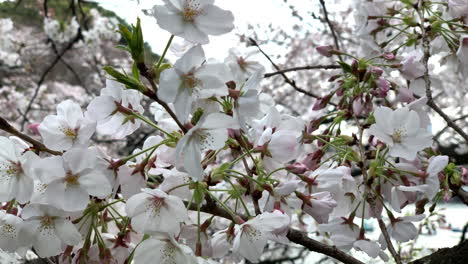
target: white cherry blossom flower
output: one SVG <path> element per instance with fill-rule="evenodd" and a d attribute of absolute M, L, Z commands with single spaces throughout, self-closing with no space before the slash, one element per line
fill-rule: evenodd
<path fill-rule="evenodd" d="M 234 18 L 231 12 L 222 9 L 214 5 L 214 0 L 164 0 L 165 6 L 159 6 L 157 5 L 153 7 L 153 13 L 160 27 L 168 31 L 174 35 L 179 36 L 189 41 L 206 45 L 209 41 L 208 35 L 221 35 L 229 32 L 234 28 L 233 24 Z"/>
<path fill-rule="evenodd" d="M 407 191 L 412 192 L 417 191 L 423 193 L 427 198 L 431 200 L 435 197 L 438 192 L 440 188 L 440 183 L 438 175 L 448 164 L 449 159 L 448 156 L 436 156 L 431 158 L 427 169 L 426 174 L 423 178 L 422 183 L 424 184 L 412 186 L 399 186 L 398 189 L 402 191 Z"/>
<path fill-rule="evenodd" d="M 9 214 L 2 210 L 0 213 L 0 249 L 9 252 L 14 252 L 20 247 L 18 235 L 23 221 L 21 218 L 11 214 Z"/>
<path fill-rule="evenodd" d="M 331 192 L 321 192 L 315 193 L 310 195 L 306 197 L 308 199 L 303 199 L 304 203 L 302 208 L 304 212 L 310 215 L 319 223 L 327 223 L 330 214 L 337 205 L 337 203 L 332 197 Z"/>
<path fill-rule="evenodd" d="M 144 240 L 135 250 L 134 258 L 135 264 L 153 263 L 166 264 L 196 264 L 197 261 L 193 254 L 192 250 L 187 246 L 179 243 L 172 237 L 155 237 Z"/>
<path fill-rule="evenodd" d="M 233 76 L 234 80 L 238 86 L 242 85 L 246 80 L 248 78 L 258 71 L 264 73 L 265 69 L 257 60 L 251 59 L 248 58 L 255 56 L 254 55 L 259 52 L 255 49 L 249 49 L 244 52 L 239 51 L 237 48 L 230 48 L 228 57 L 224 61 L 228 66 Z"/>
<path fill-rule="evenodd" d="M 13 141 L 5 137 L 0 137 L 0 202 L 6 202 L 15 199 L 20 203 L 25 203 L 29 201 L 33 192 L 34 184 L 34 175 L 32 163 L 39 157 L 31 151 L 27 151 L 23 154 L 22 154 L 25 150 Z"/>
<path fill-rule="evenodd" d="M 106 84 L 106 88 L 102 89 L 100 95 L 91 101 L 87 108 L 85 115 L 89 120 L 97 121 L 97 131 L 102 134 L 112 136 L 113 138 L 120 139 L 132 133 L 140 127 L 141 121 L 132 116 L 130 116 L 125 112 L 129 110 L 142 114 L 144 110 L 140 103 L 141 95 L 138 91 L 126 89 L 122 84 L 112 80 L 107 80 Z M 119 106 L 126 108 L 124 109 L 120 108 Z"/>
<path fill-rule="evenodd" d="M 328 232 L 331 234 L 330 238 L 335 246 L 341 249 L 348 250 L 352 249 L 354 242 L 358 239 L 360 229 L 358 225 L 354 224 L 351 220 L 341 217 L 331 219 L 328 223 L 319 225 L 319 232 Z"/>
<path fill-rule="evenodd" d="M 188 214 L 183 202 L 179 197 L 167 194 L 161 190 L 144 188 L 142 192 L 131 197 L 126 204 L 126 212 L 129 217 L 132 218 L 132 225 L 135 230 L 142 233 L 167 233 L 170 235 L 177 235 L 180 231 L 180 223 L 188 219 Z"/>
<path fill-rule="evenodd" d="M 388 234 L 394 239 L 399 242 L 406 242 L 415 238 L 418 233 L 418 229 L 414 225 L 412 222 L 417 222 L 422 220 L 426 216 L 423 214 L 419 214 L 421 215 L 406 216 L 390 219 L 390 223 L 387 227 Z M 386 241 L 382 234 L 381 234 L 379 238 L 380 243 L 384 249 L 387 247 Z"/>
<path fill-rule="evenodd" d="M 227 95 L 228 91 L 225 82 L 227 82 L 219 77 L 225 75 L 220 73 L 228 71 L 223 64 L 204 64 L 205 60 L 205 55 L 201 46 L 197 45 L 192 48 L 179 59 L 175 63 L 173 68 L 163 71 L 160 78 L 160 86 L 158 90 L 158 96 L 165 102 L 174 104 L 176 115 L 183 123 L 187 120 L 193 102 L 197 99 L 205 99 L 214 96 L 220 96 Z"/>
<path fill-rule="evenodd" d="M 265 246 L 268 240 L 273 238 L 283 230 L 289 226 L 290 222 L 290 217 L 277 210 L 271 213 L 265 212 L 246 222 L 236 227 L 236 235 L 233 242 L 233 251 L 252 262 L 258 262 L 263 252 Z"/>
<path fill-rule="evenodd" d="M 70 100 L 67 100 L 57 105 L 57 115 L 47 115 L 38 128 L 45 145 L 51 149 L 59 151 L 67 150 L 74 146 L 87 146 L 90 139 L 96 128 L 96 123 L 85 119 L 80 105 Z"/>
<path fill-rule="evenodd" d="M 217 150 L 223 147 L 228 137 L 228 133 L 227 128 L 236 128 L 238 125 L 233 118 L 227 115 L 219 113 L 214 113 L 204 116 L 200 119 L 196 126 L 190 129 L 187 133 L 178 143 L 176 149 L 176 168 L 180 171 L 186 172 L 191 176 L 193 180 L 201 180 L 203 176 L 203 169 L 201 163 L 201 153 L 205 150 Z"/>
<path fill-rule="evenodd" d="M 416 111 L 409 110 L 408 108 L 400 108 L 394 111 L 392 109 L 385 107 L 380 107 L 375 110 L 374 115 L 376 123 L 369 128 L 369 133 L 375 136 L 390 147 L 389 155 L 396 157 L 404 158 L 412 161 L 416 156 L 417 152 L 432 145 L 432 134 L 424 128 L 421 127 L 420 119 Z"/>
<path fill-rule="evenodd" d="M 414 50 L 407 54 L 405 58 L 402 62 L 402 66 L 400 70 L 400 71 L 404 78 L 408 79 L 409 80 L 413 80 L 417 78 L 422 76 L 424 73 L 424 66 L 421 61 L 421 60 L 423 56 L 422 52 L 417 50 Z"/>
<path fill-rule="evenodd" d="M 92 148 L 88 149 L 74 148 L 67 151 L 61 156 L 47 157 L 35 163 L 35 171 L 39 179 L 47 186 L 44 192 L 45 199 L 48 203 L 66 211 L 77 211 L 84 210 L 89 202 L 89 195 L 95 196 L 102 199 L 112 193 L 112 187 L 106 175 L 109 172 L 105 166 L 99 162 L 99 157 L 96 149 Z"/>
<path fill-rule="evenodd" d="M 25 207 L 22 212 L 22 218 L 25 220 L 19 232 L 19 236 L 20 242 L 24 245 L 32 245 L 40 257 L 48 257 L 57 255 L 63 252 L 64 245 L 76 245 L 80 243 L 81 239 L 81 235 L 73 224 L 68 218 L 68 215 L 63 211 L 47 205 L 30 204 Z"/>

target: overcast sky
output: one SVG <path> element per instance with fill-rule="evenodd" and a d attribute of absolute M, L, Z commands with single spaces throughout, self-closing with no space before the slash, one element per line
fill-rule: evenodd
<path fill-rule="evenodd" d="M 216 37 L 210 35 L 210 43 L 204 46 L 207 57 L 213 57 L 219 59 L 223 59 L 226 55 L 228 48 L 239 45 L 238 39 L 236 32 L 246 32 L 248 23 L 264 25 L 272 24 L 274 27 L 286 29 L 291 28 L 293 24 L 298 22 L 297 18 L 291 17 L 291 12 L 285 3 L 281 0 L 216 0 L 215 4 L 222 8 L 233 12 L 235 19 L 234 23 L 237 28 L 231 33 Z M 171 34 L 159 28 L 154 18 L 144 15 L 142 9 L 150 9 L 156 4 L 162 4 L 162 0 L 140 0 L 138 4 L 138 0 L 96 0 L 105 8 L 115 12 L 118 15 L 130 23 L 135 23 L 138 16 L 142 21 L 143 32 L 145 40 L 151 45 L 156 53 L 161 53 L 165 46 Z M 295 5 L 300 5 L 300 2 L 310 5 L 310 1 L 301 1 L 295 1 Z M 173 55 L 169 54 L 169 59 L 174 59 Z"/>

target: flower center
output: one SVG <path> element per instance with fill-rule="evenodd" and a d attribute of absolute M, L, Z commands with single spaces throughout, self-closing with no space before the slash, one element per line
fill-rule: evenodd
<path fill-rule="evenodd" d="M 40 220 L 40 230 L 42 231 L 48 229 L 53 229 L 54 227 L 54 222 L 52 217 L 48 216 L 43 216 Z"/>
<path fill-rule="evenodd" d="M 242 227 L 243 232 L 245 233 L 250 241 L 257 240 L 259 239 L 257 238 L 261 235 L 259 230 L 258 230 L 254 228 L 250 225 L 247 224 Z"/>
<path fill-rule="evenodd" d="M 184 6 L 182 15 L 184 20 L 187 22 L 193 22 L 196 17 L 201 13 L 200 6 L 200 5 L 197 1 L 191 0 L 187 0 Z"/>
<path fill-rule="evenodd" d="M 15 237 L 16 229 L 13 225 L 5 223 L 1 228 L 2 235 L 6 236 L 12 239 Z"/>
<path fill-rule="evenodd" d="M 189 73 L 184 76 L 184 83 L 183 81 L 184 86 L 193 90 L 196 87 L 201 84 L 201 81 L 195 77 L 193 73 Z"/>
<path fill-rule="evenodd" d="M 68 171 L 66 175 L 64 180 L 66 184 L 71 185 L 78 185 L 78 181 L 79 175 L 74 174 L 70 171 Z"/>
<path fill-rule="evenodd" d="M 401 140 L 403 132 L 402 130 L 395 130 L 391 137 L 392 137 L 393 141 L 396 143 L 401 143 Z"/>
<path fill-rule="evenodd" d="M 20 162 L 16 162 L 10 161 L 10 163 L 0 165 L 0 169 L 4 170 L 5 172 L 9 177 L 14 176 L 20 176 L 23 172 L 23 170 Z"/>
<path fill-rule="evenodd" d="M 148 199 L 152 200 L 147 209 L 151 211 L 153 215 L 159 215 L 160 211 L 164 204 L 164 199 L 159 197 L 152 197 Z"/>
<path fill-rule="evenodd" d="M 65 135 L 73 140 L 75 140 L 77 137 L 77 129 L 72 129 L 68 127 L 59 127 L 60 131 L 64 133 Z"/>
<path fill-rule="evenodd" d="M 242 56 L 238 58 L 237 62 L 240 68 L 244 71 L 246 71 L 248 64 L 246 60 L 242 57 Z"/>

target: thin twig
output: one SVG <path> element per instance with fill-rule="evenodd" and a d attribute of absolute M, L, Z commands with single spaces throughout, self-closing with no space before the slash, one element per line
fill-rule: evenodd
<path fill-rule="evenodd" d="M 304 66 L 296 67 L 285 69 L 270 73 L 266 73 L 263 78 L 267 78 L 280 74 L 293 71 L 307 70 L 322 69 L 338 69 L 341 67 L 338 65 L 307 65 L 309 66 Z"/>
<path fill-rule="evenodd" d="M 261 53 L 267 58 L 276 70 L 280 72 L 279 74 L 284 78 L 285 82 L 289 84 L 291 86 L 297 91 L 304 94 L 314 98 L 318 99 L 321 97 L 310 92 L 298 87 L 294 81 L 288 78 L 286 74 L 283 72 L 281 72 L 281 70 L 277 64 L 273 62 L 269 55 L 264 52 L 259 45 L 254 39 L 251 38 L 249 39 L 252 44 L 252 45 L 256 46 Z M 336 105 L 334 104 L 330 102 L 331 105 Z"/>
<path fill-rule="evenodd" d="M 333 25 L 329 19 L 328 14 L 324 0 L 319 0 L 320 3 L 322 7 L 324 13 L 325 21 L 327 22 L 328 26 L 329 27 L 333 37 L 336 49 L 339 50 L 340 50 L 339 41 L 338 43 L 338 38 Z M 340 60 L 342 60 L 341 55 L 339 55 Z"/>
<path fill-rule="evenodd" d="M 446 122 L 448 126 L 455 130 L 467 143 L 468 141 L 468 135 L 465 131 L 455 124 L 447 114 L 434 102 L 432 94 L 431 85 L 431 80 L 430 80 L 428 63 L 430 56 L 430 47 L 429 38 L 425 35 L 427 35 L 426 28 L 424 27 L 424 23 L 421 24 L 422 43 L 424 54 L 422 60 L 424 67 L 424 78 L 425 86 L 427 101 L 427 105 L 440 115 Z M 416 10 L 420 17 L 420 21 L 424 21 L 424 13 L 423 6 L 424 0 L 419 0 Z"/>
<path fill-rule="evenodd" d="M 61 59 L 67 51 L 71 49 L 76 42 L 81 39 L 82 35 L 81 32 L 81 28 L 78 28 L 78 30 L 77 34 L 61 52 L 57 54 L 57 55 L 53 61 L 42 74 L 38 82 L 35 90 L 31 99 L 28 104 L 26 109 L 24 113 L 24 117 L 21 126 L 21 130 L 23 130 L 27 119 L 26 120 L 27 115 L 31 109 L 32 106 L 39 93 L 40 88 L 43 83 L 44 82 L 46 77 L 55 66 Z"/>

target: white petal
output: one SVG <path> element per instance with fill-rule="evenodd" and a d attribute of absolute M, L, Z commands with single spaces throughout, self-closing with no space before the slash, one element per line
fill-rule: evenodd
<path fill-rule="evenodd" d="M 224 10 L 216 6 L 212 5 L 208 5 L 203 9 L 203 13 L 195 18 L 195 25 L 202 31 L 208 34 L 213 35 L 219 35 L 227 33 L 231 31 L 234 27 L 233 23 L 234 19 L 233 14 L 229 11 Z"/>
<path fill-rule="evenodd" d="M 81 235 L 71 221 L 63 219 L 59 219 L 55 221 L 55 227 L 57 235 L 65 244 L 70 245 L 76 245 L 80 243 L 82 239 Z"/>

